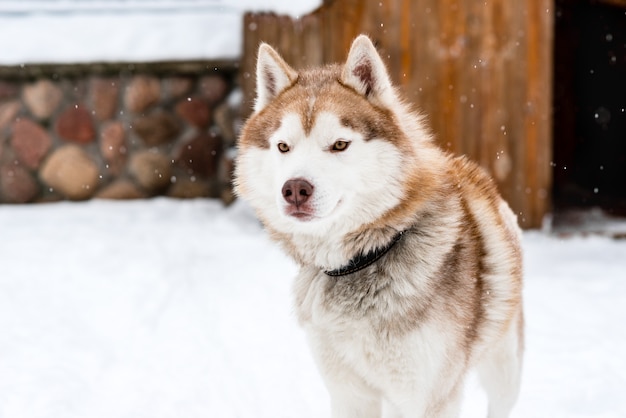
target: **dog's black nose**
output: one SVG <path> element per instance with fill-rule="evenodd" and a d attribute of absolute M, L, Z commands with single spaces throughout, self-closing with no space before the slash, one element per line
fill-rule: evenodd
<path fill-rule="evenodd" d="M 313 193 L 314 186 L 305 180 L 300 178 L 297 178 L 286 181 L 282 188 L 282 194 L 286 202 L 287 202 L 298 207 L 305 203 Z"/>

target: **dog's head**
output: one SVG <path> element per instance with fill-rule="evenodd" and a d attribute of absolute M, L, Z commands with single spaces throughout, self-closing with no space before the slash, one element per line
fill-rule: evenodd
<path fill-rule="evenodd" d="M 267 43 L 259 47 L 257 66 L 257 98 L 253 114 L 246 123 L 240 136 L 236 170 L 236 189 L 238 194 L 250 202 L 267 225 L 280 232 L 300 232 L 325 234 L 330 231 L 347 232 L 381 217 L 385 212 L 398 205 L 405 193 L 406 165 L 413 162 L 417 144 L 407 139 L 407 129 L 427 141 L 427 136 L 414 118 L 405 118 L 405 110 L 392 86 L 384 64 L 368 37 L 361 35 L 353 43 L 345 64 L 297 72 L 293 69 Z"/>

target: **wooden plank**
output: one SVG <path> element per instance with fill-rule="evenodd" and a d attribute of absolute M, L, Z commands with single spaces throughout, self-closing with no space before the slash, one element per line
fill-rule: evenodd
<path fill-rule="evenodd" d="M 308 67 L 321 65 L 325 62 L 323 61 L 322 42 L 322 38 L 320 20 L 317 16 L 313 15 L 303 16 L 301 20 L 302 28 L 302 55 L 301 59 L 302 67 Z"/>
<path fill-rule="evenodd" d="M 460 154 L 464 154 L 475 160 L 480 153 L 480 141 L 483 135 L 482 130 L 483 126 L 482 122 L 484 110 L 482 104 L 482 87 L 485 81 L 483 70 L 483 36 L 486 17 L 486 4 L 481 1 L 470 1 L 463 4 L 461 13 L 464 24 L 464 30 L 462 36 L 455 45 L 454 53 L 459 56 L 458 62 L 459 72 L 458 78 L 459 82 L 457 100 L 457 104 L 460 116 L 458 137 L 456 141 L 451 139 L 454 151 Z"/>
<path fill-rule="evenodd" d="M 243 54 L 240 66 L 239 83 L 243 92 L 243 101 L 241 111 L 243 116 L 247 117 L 252 111 L 255 95 L 255 78 L 254 74 L 256 65 L 257 50 L 259 42 L 258 33 L 258 15 L 251 13 L 246 13 L 244 16 L 243 28 L 244 32 L 243 41 Z"/>
<path fill-rule="evenodd" d="M 437 30 L 438 22 L 434 17 L 437 13 L 432 8 L 435 3 L 431 0 L 416 0 L 411 6 L 411 15 L 407 16 L 409 28 L 411 35 L 410 49 L 406 52 L 410 57 L 411 64 L 407 72 L 407 80 L 402 87 L 403 96 L 414 105 L 415 110 L 425 115 L 425 121 L 429 126 L 430 131 L 435 134 L 435 140 L 441 144 L 446 142 L 438 135 L 438 131 L 435 121 L 436 104 L 432 99 L 432 84 L 428 79 L 428 74 L 433 74 L 437 72 L 436 68 L 438 60 L 437 56 L 430 49 L 431 39 L 427 34 L 432 30 Z"/>
<path fill-rule="evenodd" d="M 334 27 L 335 33 L 333 44 L 332 58 L 331 62 L 343 62 L 354 38 L 363 31 L 367 32 L 367 28 L 363 16 L 367 16 L 366 11 L 367 7 L 372 5 L 372 2 L 365 2 L 357 0 L 347 0 L 335 3 L 336 8 L 337 26 Z"/>
<path fill-rule="evenodd" d="M 399 83 L 402 87 L 408 85 L 409 77 L 412 71 L 412 65 L 413 65 L 411 49 L 413 38 L 411 25 L 413 13 L 412 2 L 411 0 L 402 0 L 400 12 L 401 17 L 399 25 L 400 29 L 400 47 L 399 54 L 400 58 L 399 79 Z"/>
<path fill-rule="evenodd" d="M 520 36 L 517 41 L 519 43 L 514 66 L 509 69 L 511 85 L 516 86 L 510 93 L 511 99 L 510 105 L 513 109 L 516 104 L 519 109 L 511 119 L 510 123 L 513 127 L 512 134 L 512 164 L 513 170 L 510 188 L 507 194 L 510 204 L 517 215 L 519 221 L 525 223 L 525 214 L 528 210 L 525 206 L 527 183 L 525 166 L 526 162 L 526 136 L 525 131 L 526 127 L 527 97 L 526 85 L 528 81 L 528 68 L 526 57 L 528 53 L 529 41 L 526 25 L 526 20 L 524 16 L 527 12 L 525 4 L 519 3 L 512 13 L 517 17 L 511 23 L 514 29 Z"/>
<path fill-rule="evenodd" d="M 334 2 L 320 12 L 322 39 L 322 51 L 324 63 L 330 63 L 334 61 L 333 53 L 334 54 L 332 46 L 337 35 L 336 33 L 337 19 L 338 14 L 337 9 L 340 5 L 338 2 Z"/>
<path fill-rule="evenodd" d="M 460 124 L 458 103 L 455 99 L 456 93 L 455 89 L 459 89 L 459 68 L 460 54 L 458 43 L 463 34 L 463 20 L 457 0 L 449 0 L 442 3 L 439 9 L 440 32 L 439 45 L 440 64 L 438 94 L 438 113 L 438 123 L 437 130 L 442 139 L 441 144 L 445 149 L 458 152 L 462 150 L 462 138 L 459 130 L 464 128 Z"/>
<path fill-rule="evenodd" d="M 504 198 L 508 200 L 514 208 L 519 205 L 512 191 L 514 187 L 514 172 L 518 170 L 514 159 L 516 154 L 515 145 L 525 143 L 520 129 L 515 128 L 521 126 L 519 109 L 523 102 L 523 87 L 525 76 L 525 67 L 519 63 L 523 49 L 518 37 L 521 32 L 519 26 L 521 11 L 509 2 L 503 0 L 498 16 L 498 27 L 502 37 L 498 49 L 501 60 L 496 71 L 502 75 L 499 86 L 500 92 L 500 103 L 499 116 L 493 131 L 496 138 L 494 142 L 495 148 L 491 157 L 492 172 L 497 181 Z"/>
<path fill-rule="evenodd" d="M 276 35 L 277 39 L 275 39 L 274 44 L 276 46 L 277 50 L 285 59 L 289 63 L 294 67 L 299 67 L 300 63 L 299 61 L 300 49 L 297 43 L 297 40 L 295 32 L 295 23 L 293 19 L 288 16 L 283 15 L 281 16 L 275 16 L 276 28 Z"/>
<path fill-rule="evenodd" d="M 516 147 L 517 155 L 516 169 L 518 174 L 515 187 L 516 197 L 514 204 L 516 210 L 519 214 L 519 220 L 523 227 L 538 227 L 541 223 L 545 208 L 541 208 L 546 200 L 544 195 L 540 200 L 541 190 L 545 190 L 546 179 L 541 166 L 544 162 L 547 164 L 545 153 L 551 151 L 542 146 L 550 134 L 545 129 L 541 113 L 549 112 L 551 95 L 545 80 L 544 59 L 550 62 L 549 57 L 545 57 L 544 48 L 540 45 L 545 22 L 542 14 L 550 14 L 549 9 L 544 8 L 546 1 L 527 3 L 523 14 L 524 18 L 522 22 L 523 28 L 526 38 L 523 60 L 525 64 L 525 77 L 522 85 L 524 89 L 523 125 L 521 130 L 523 142 Z"/>

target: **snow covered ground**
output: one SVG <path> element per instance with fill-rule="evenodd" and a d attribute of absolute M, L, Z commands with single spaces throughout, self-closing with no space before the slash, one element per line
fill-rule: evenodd
<path fill-rule="evenodd" d="M 328 417 L 328 399 L 291 310 L 290 286 L 296 267 L 270 242 L 246 206 L 240 203 L 226 209 L 212 200 L 181 201 L 158 199 L 149 201 L 65 203 L 22 206 L 0 206 L 0 417 L 4 418 L 241 417 Z M 560 239 L 540 232 L 525 233 L 527 348 L 522 394 L 513 417 L 626 417 L 626 242 L 597 237 Z M 469 381 L 463 417 L 485 417 L 485 400 L 475 381 Z"/>

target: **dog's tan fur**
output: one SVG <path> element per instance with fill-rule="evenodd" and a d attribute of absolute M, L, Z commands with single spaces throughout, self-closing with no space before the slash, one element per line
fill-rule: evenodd
<path fill-rule="evenodd" d="M 255 112 L 245 125 L 240 138 L 236 175 L 237 192 L 253 205 L 270 234 L 301 266 L 295 285 L 295 304 L 298 320 L 307 333 L 313 353 L 330 392 L 333 417 L 379 417 L 384 410 L 394 417 L 457 417 L 463 381 L 469 369 L 476 366 L 489 397 L 489 417 L 507 417 L 518 394 L 523 346 L 522 281 L 520 232 L 513 213 L 499 195 L 493 182 L 478 166 L 463 157 L 453 157 L 442 152 L 432 142 L 421 117 L 411 112 L 399 99 L 380 58 L 367 37 L 356 38 L 345 64 L 297 72 L 289 67 L 275 51 L 265 44 L 260 48 L 257 72 L 258 96 Z M 372 188 L 379 187 L 380 200 L 367 209 L 354 208 L 354 216 L 337 208 L 339 215 L 320 220 L 320 228 L 309 228 L 306 221 L 283 219 L 270 193 L 283 184 L 274 184 L 271 175 L 273 161 L 284 162 L 281 156 L 261 162 L 275 151 L 276 133 L 290 124 L 301 127 L 299 138 L 288 138 L 294 148 L 320 140 L 315 136 L 327 125 L 355 134 L 355 152 L 380 152 L 379 159 L 393 158 L 392 164 L 369 163 L 381 170 L 381 184 L 372 176 Z M 358 272 L 342 277 L 329 277 L 324 270 L 339 268 L 358 254 L 386 246 L 400 230 L 404 232 L 400 241 L 375 263 Z M 328 152 L 319 155 L 336 165 L 342 162 Z M 315 194 L 321 187 L 312 179 Z M 372 200 L 355 192 L 365 203 Z M 354 166 L 359 173 L 368 171 Z"/>

